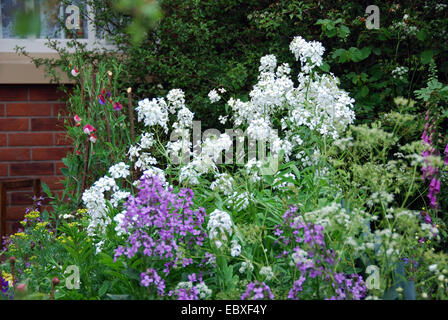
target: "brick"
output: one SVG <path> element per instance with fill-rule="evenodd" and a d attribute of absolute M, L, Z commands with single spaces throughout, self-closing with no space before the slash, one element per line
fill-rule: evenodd
<path fill-rule="evenodd" d="M 51 104 L 23 103 L 10 103 L 6 105 L 6 117 L 19 116 L 51 116 Z"/>
<path fill-rule="evenodd" d="M 8 136 L 8 145 L 11 146 L 49 146 L 53 145 L 53 133 L 40 133 L 34 132 L 36 133 L 10 133 Z"/>
<path fill-rule="evenodd" d="M 23 227 L 20 223 L 20 221 L 16 220 L 18 221 L 7 221 L 6 226 L 6 233 L 9 234 L 13 234 L 23 229 Z"/>
<path fill-rule="evenodd" d="M 31 205 L 27 206 L 13 206 L 7 207 L 6 212 L 6 220 L 23 220 L 27 207 L 31 207 Z"/>
<path fill-rule="evenodd" d="M 62 173 L 60 169 L 63 168 L 67 168 L 63 162 L 62 161 L 60 162 L 56 162 L 55 165 L 55 170 L 57 175 L 62 175 Z"/>
<path fill-rule="evenodd" d="M 64 120 L 62 119 L 50 118 L 33 118 L 35 119 L 31 119 L 31 130 L 34 131 L 63 131 L 65 130 L 64 125 Z"/>
<path fill-rule="evenodd" d="M 0 101 L 26 101 L 27 99 L 27 87 L 25 86 L 17 86 L 9 85 L 3 86 L 5 85 L 0 85 Z"/>
<path fill-rule="evenodd" d="M 69 135 L 65 133 L 55 133 L 55 145 L 58 146 L 70 146 L 72 145 L 72 141 Z"/>
<path fill-rule="evenodd" d="M 65 103 L 59 103 L 57 104 L 53 104 L 53 116 L 58 117 L 59 115 L 62 117 L 67 117 L 69 116 L 69 112 L 68 111 Z"/>
<path fill-rule="evenodd" d="M 3 117 L 5 114 L 4 108 L 5 110 L 4 104 L 0 104 L 0 117 Z"/>
<path fill-rule="evenodd" d="M 52 190 L 60 190 L 64 189 L 64 184 L 63 186 L 62 182 L 64 178 L 63 176 L 51 176 L 49 177 L 40 177 L 41 181 L 48 185 L 48 187 Z"/>
<path fill-rule="evenodd" d="M 0 161 L 26 161 L 31 159 L 30 156 L 30 149 L 28 148 L 0 148 Z"/>
<path fill-rule="evenodd" d="M 29 119 L 21 118 L 23 119 L 0 119 L 0 131 L 28 131 L 29 127 Z"/>
<path fill-rule="evenodd" d="M 65 94 L 60 90 L 59 90 L 57 86 L 51 85 L 34 85 L 29 87 L 30 93 L 30 101 L 57 101 L 65 97 Z"/>
<path fill-rule="evenodd" d="M 32 156 L 33 160 L 59 160 L 65 157 L 67 153 L 68 152 L 72 150 L 72 148 L 68 148 L 64 147 L 65 148 L 33 148 L 32 151 Z"/>
<path fill-rule="evenodd" d="M 54 172 L 54 163 L 24 163 L 20 164 L 12 163 L 14 164 L 10 164 L 10 176 L 21 176 L 42 175 L 52 175 Z"/>
<path fill-rule="evenodd" d="M 6 134 L 0 134 L 0 147 L 2 146 L 6 146 L 7 144 L 7 138 Z"/>
<path fill-rule="evenodd" d="M 8 176 L 8 164 L 0 164 L 0 176 Z"/>

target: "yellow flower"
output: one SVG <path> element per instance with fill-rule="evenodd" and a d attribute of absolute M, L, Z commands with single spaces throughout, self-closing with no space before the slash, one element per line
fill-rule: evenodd
<path fill-rule="evenodd" d="M 78 226 L 78 222 L 71 222 L 73 223 L 68 223 L 68 226 L 73 227 Z"/>
<path fill-rule="evenodd" d="M 12 239 L 19 238 L 27 239 L 28 237 L 28 235 L 23 232 L 18 232 L 12 235 L 11 236 Z"/>
<path fill-rule="evenodd" d="M 86 209 L 79 209 L 78 208 L 77 213 L 81 214 L 85 214 L 89 211 Z"/>
<path fill-rule="evenodd" d="M 37 256 L 33 256 L 35 255 L 32 256 L 28 259 L 31 261 L 37 259 Z"/>
<path fill-rule="evenodd" d="M 10 253 L 14 253 L 16 251 L 16 247 L 15 244 L 12 243 L 8 245 L 8 250 Z"/>
<path fill-rule="evenodd" d="M 33 211 L 29 212 L 29 213 L 25 215 L 25 218 L 30 219 L 35 219 L 39 217 L 40 213 L 37 211 Z"/>
<path fill-rule="evenodd" d="M 30 268 L 26 268 L 24 271 L 25 274 L 30 275 L 32 271 L 32 269 Z"/>
<path fill-rule="evenodd" d="M 62 235 L 57 238 L 55 239 L 61 242 L 62 243 L 66 243 L 67 241 L 71 241 L 71 242 L 73 241 L 71 237 L 71 236 L 66 237 Z"/>
<path fill-rule="evenodd" d="M 36 230 L 44 228 L 48 225 L 48 222 L 40 222 L 36 224 L 35 228 Z"/>
<path fill-rule="evenodd" d="M 2 271 L 2 275 L 3 279 L 6 279 L 4 280 L 8 281 L 10 287 L 12 287 L 13 286 L 12 279 L 13 281 L 12 276 L 13 275 L 4 271 Z"/>

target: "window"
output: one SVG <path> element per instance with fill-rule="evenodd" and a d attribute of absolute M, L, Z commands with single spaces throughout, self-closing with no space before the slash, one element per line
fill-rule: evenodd
<path fill-rule="evenodd" d="M 47 38 L 56 39 L 62 44 L 76 37 L 78 41 L 86 43 L 88 48 L 99 48 L 108 46 L 105 40 L 98 38 L 91 17 L 90 6 L 82 6 L 83 0 L 75 0 L 71 1 L 71 5 L 61 5 L 60 0 L 0 0 L 0 52 L 15 52 L 14 48 L 17 46 L 24 47 L 27 52 L 39 52 L 43 53 L 53 51 L 45 45 Z M 22 39 L 14 33 L 14 25 L 17 12 L 27 12 L 31 10 L 38 15 L 40 22 L 40 33 L 32 38 Z M 83 14 L 81 14 L 83 9 L 87 11 L 89 19 L 82 19 Z M 68 31 L 61 27 L 60 21 L 64 21 Z"/>

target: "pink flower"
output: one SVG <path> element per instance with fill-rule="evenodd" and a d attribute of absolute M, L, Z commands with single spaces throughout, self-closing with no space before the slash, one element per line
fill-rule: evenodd
<path fill-rule="evenodd" d="M 122 110 L 123 106 L 118 102 L 114 102 L 113 105 L 113 107 L 114 111 L 118 111 Z"/>
<path fill-rule="evenodd" d="M 86 134 L 90 134 L 95 131 L 97 130 L 92 126 L 89 124 L 88 124 L 84 126 L 83 129 L 84 133 Z"/>
<path fill-rule="evenodd" d="M 74 69 L 71 70 L 71 72 L 72 76 L 77 77 L 79 75 L 79 71 L 75 65 Z"/>
<path fill-rule="evenodd" d="M 76 122 L 76 127 L 79 127 L 80 125 L 80 123 L 82 119 L 76 114 L 74 117 L 74 121 Z"/>
<path fill-rule="evenodd" d="M 98 97 L 99 97 L 99 102 L 102 106 L 103 105 L 105 104 L 105 100 L 104 96 L 100 94 Z"/>
<path fill-rule="evenodd" d="M 93 143 L 95 143 L 97 141 L 97 137 L 93 132 L 90 136 L 89 140 Z"/>

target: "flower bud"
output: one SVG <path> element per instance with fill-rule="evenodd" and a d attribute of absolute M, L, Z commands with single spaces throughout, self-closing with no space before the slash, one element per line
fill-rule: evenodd
<path fill-rule="evenodd" d="M 59 284 L 60 282 L 60 281 L 58 277 L 54 277 L 52 280 L 53 285 L 55 285 L 55 286 Z"/>

